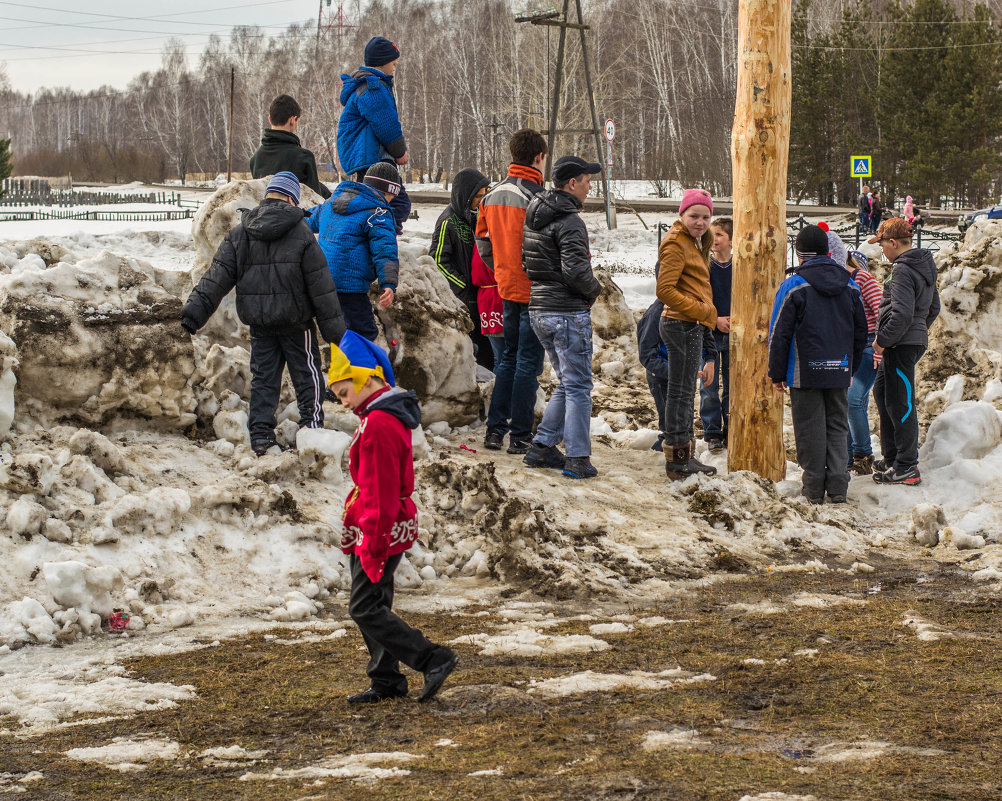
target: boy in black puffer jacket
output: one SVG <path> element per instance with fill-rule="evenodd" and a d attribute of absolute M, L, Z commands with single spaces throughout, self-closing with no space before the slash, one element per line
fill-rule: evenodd
<path fill-rule="evenodd" d="M 842 266 L 829 257 L 829 246 L 826 232 L 816 225 L 808 225 L 799 232 L 795 246 L 800 265 L 798 270 L 781 284 L 775 300 L 770 326 L 768 374 L 776 390 L 783 392 L 789 387 L 798 462 L 803 469 L 803 495 L 812 503 L 823 504 L 826 493 L 832 503 L 845 503 L 848 486 L 848 410 L 847 389 L 860 363 L 867 338 L 867 323 L 859 289 Z"/>
<path fill-rule="evenodd" d="M 873 348 L 875 354 L 884 354 L 872 389 L 879 413 L 882 459 L 873 465 L 873 480 L 878 483 L 917 485 L 922 481 L 918 468 L 918 424 L 915 407 L 915 367 L 928 345 L 928 330 L 941 311 L 937 285 L 937 270 L 930 250 L 911 247 L 912 227 L 903 218 L 892 218 L 882 223 L 876 235 L 867 242 L 874 244 L 879 243 L 886 258 L 894 264 L 886 284 L 877 315 L 877 331 Z"/>
<path fill-rule="evenodd" d="M 283 370 L 287 363 L 295 389 L 300 413 L 300 427 L 323 428 L 325 389 L 314 317 L 326 342 L 338 343 L 345 331 L 336 289 L 324 255 L 298 207 L 300 183 L 291 172 L 280 172 L 272 178 L 261 205 L 244 213 L 242 223 L 231 229 L 217 250 L 211 266 L 190 295 L 182 310 L 182 326 L 192 335 L 204 325 L 229 291 L 235 287 L 238 318 L 251 328 L 250 366 L 252 377 L 249 417 L 251 448 L 259 457 L 275 444 L 276 409 L 279 400 Z"/>

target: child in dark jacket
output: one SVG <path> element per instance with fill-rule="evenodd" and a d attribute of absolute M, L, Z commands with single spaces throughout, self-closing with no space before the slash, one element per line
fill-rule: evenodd
<path fill-rule="evenodd" d="M 418 701 L 426 701 L 436 694 L 459 660 L 449 647 L 435 645 L 392 612 L 394 573 L 403 555 L 418 537 L 417 510 L 411 496 L 414 490 L 413 458 L 410 431 L 420 426 L 420 411 L 415 392 L 397 389 L 387 353 L 378 346 L 349 330 L 338 346 L 331 347 L 331 364 L 328 377 L 333 394 L 362 420 L 349 447 L 349 471 L 355 487 L 345 501 L 341 548 L 349 557 L 352 580 L 348 613 L 357 624 L 371 656 L 367 669 L 371 687 L 348 698 L 350 704 L 374 703 L 408 695 L 407 678 L 399 671 L 399 662 L 424 673 L 425 684 Z"/>
<path fill-rule="evenodd" d="M 936 266 L 930 251 L 912 247 L 912 226 L 903 218 L 891 218 L 883 223 L 869 243 L 879 243 L 886 258 L 893 263 L 892 271 L 887 281 L 877 314 L 876 338 L 873 346 L 874 354 L 883 355 L 873 388 L 873 393 L 880 417 L 881 460 L 873 464 L 873 480 L 878 483 L 917 485 L 922 481 L 918 468 L 918 424 L 915 408 L 915 367 L 928 345 L 928 330 L 940 312 Z"/>
<path fill-rule="evenodd" d="M 453 292 L 467 307 L 474 325 L 471 336 L 476 354 L 477 362 L 488 369 L 493 369 L 494 359 L 489 343 L 480 331 L 477 288 L 472 281 L 472 266 L 473 254 L 476 249 L 474 234 L 479 204 L 486 192 L 489 180 L 475 168 L 465 168 L 457 173 L 454 179 L 450 203 L 441 214 L 436 224 L 429 252 L 448 281 Z"/>
<path fill-rule="evenodd" d="M 393 93 L 393 79 L 400 56 L 399 48 L 386 38 L 377 36 L 369 40 L 364 49 L 364 65 L 351 75 L 342 74 L 343 87 L 340 96 L 340 102 L 344 108 L 339 120 L 336 139 L 338 158 L 345 173 L 360 181 L 372 165 L 383 162 L 393 165 L 406 165 L 409 157 Z M 400 234 L 411 209 L 410 200 L 402 184 L 400 190 L 393 200 L 392 207 L 396 233 Z"/>
<path fill-rule="evenodd" d="M 182 326 L 192 335 L 205 324 L 227 293 L 236 286 L 236 306 L 239 319 L 251 328 L 250 366 L 252 377 L 249 413 L 249 431 L 252 450 L 259 456 L 275 445 L 275 413 L 280 395 L 283 368 L 288 364 L 300 412 L 300 427 L 324 427 L 322 369 L 313 318 L 315 317 L 326 342 L 337 342 L 346 331 L 335 288 L 324 255 L 304 220 L 304 212 L 297 205 L 300 194 L 300 182 L 291 172 L 279 172 L 269 184 L 262 204 L 244 213 L 241 223 L 228 233 L 215 254 L 212 265 L 192 291 L 182 310 Z"/>
<path fill-rule="evenodd" d="M 789 388 L 798 461 L 803 469 L 803 495 L 812 503 L 823 504 L 826 493 L 832 503 L 845 503 L 849 483 L 848 462 L 848 413 L 847 388 L 861 360 L 867 337 L 866 319 L 858 287 L 852 282 L 845 269 L 829 257 L 828 237 L 819 226 L 809 225 L 802 229 L 796 240 L 796 251 L 800 264 L 799 270 L 782 283 L 777 293 L 770 324 L 769 357 L 769 378 L 780 393 Z"/>
<path fill-rule="evenodd" d="M 729 410 L 729 342 L 732 275 L 732 247 L 733 223 L 730 218 L 722 217 L 711 222 L 710 231 L 713 237 L 709 262 L 713 304 L 717 311 L 717 324 L 708 334 L 714 339 L 716 354 L 716 367 L 711 384 L 700 387 L 700 415 L 703 426 L 703 437 L 711 452 L 718 452 L 726 446 L 728 434 Z"/>
<path fill-rule="evenodd" d="M 330 199 L 320 206 L 308 210 L 308 225 L 316 233 L 337 287 L 338 297 L 348 328 L 374 341 L 379 334 L 369 297 L 369 287 L 376 280 L 382 292 L 378 301 L 381 308 L 388 308 L 393 302 L 398 281 L 399 268 L 397 244 L 388 202 L 400 188 L 399 175 L 391 165 L 380 163 L 361 182 L 345 181 L 338 185 Z"/>
<path fill-rule="evenodd" d="M 296 132 L 302 112 L 300 106 L 291 96 L 283 94 L 272 100 L 268 116 L 270 128 L 263 133 L 260 146 L 248 163 L 253 178 L 262 178 L 283 171 L 293 172 L 302 184 L 306 185 L 325 199 L 330 197 L 330 191 L 319 179 L 315 157 L 311 151 L 303 147 Z"/>

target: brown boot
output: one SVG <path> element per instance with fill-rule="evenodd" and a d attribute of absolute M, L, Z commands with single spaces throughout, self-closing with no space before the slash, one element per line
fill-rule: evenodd
<path fill-rule="evenodd" d="M 874 473 L 874 461 L 872 456 L 868 455 L 862 455 L 854 454 L 852 458 L 852 463 L 849 467 L 850 471 L 858 475 L 867 475 Z"/>
<path fill-rule="evenodd" d="M 689 444 L 678 446 L 670 446 L 664 443 L 663 448 L 666 460 L 666 475 L 671 480 L 680 480 L 688 477 L 693 472 L 689 470 L 690 456 Z"/>

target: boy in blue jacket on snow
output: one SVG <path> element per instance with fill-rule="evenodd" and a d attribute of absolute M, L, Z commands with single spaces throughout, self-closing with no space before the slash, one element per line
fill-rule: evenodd
<path fill-rule="evenodd" d="M 827 493 L 831 503 L 845 503 L 848 486 L 848 410 L 847 389 L 860 362 L 867 338 L 867 323 L 859 289 L 843 267 L 830 258 L 828 239 L 824 230 L 814 224 L 800 230 L 795 246 L 800 265 L 796 272 L 784 281 L 777 292 L 770 324 L 769 353 L 769 377 L 777 391 L 784 392 L 789 388 L 798 461 L 803 470 L 803 494 L 811 503 L 822 504 Z"/>
<path fill-rule="evenodd" d="M 393 302 L 398 281 L 399 268 L 396 235 L 389 203 L 401 190 L 400 176 L 392 165 L 380 162 L 372 167 L 361 182 L 343 181 L 326 202 L 309 210 L 307 220 L 312 231 L 316 233 L 332 274 L 347 328 L 374 342 L 379 333 L 369 296 L 370 285 L 377 280 L 382 292 L 378 301 L 381 308 L 388 308 Z"/>
<path fill-rule="evenodd" d="M 364 65 L 350 75 L 342 74 L 343 87 L 340 96 L 340 102 L 344 108 L 339 119 L 336 141 L 338 156 L 343 171 L 357 181 L 361 181 L 369 168 L 380 162 L 401 166 L 408 163 L 409 157 L 393 93 L 393 78 L 400 55 L 399 48 L 385 37 L 373 37 L 366 45 L 364 51 Z M 411 210 L 411 202 L 401 182 L 400 190 L 391 204 L 397 234 L 401 234 L 403 225 Z"/>

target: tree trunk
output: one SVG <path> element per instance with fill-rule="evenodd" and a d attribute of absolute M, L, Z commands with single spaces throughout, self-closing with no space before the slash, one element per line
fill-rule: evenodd
<path fill-rule="evenodd" d="M 786 259 L 786 201 L 791 109 L 791 6 L 788 0 L 740 0 L 736 106 L 732 142 L 734 226 L 734 267 L 732 301 L 730 403 L 729 471 L 750 470 L 775 482 L 785 477 L 786 460 L 782 432 L 784 395 L 774 390 L 768 377 L 768 331 L 774 295 L 784 276 Z"/>

